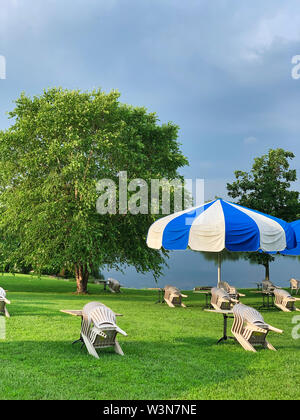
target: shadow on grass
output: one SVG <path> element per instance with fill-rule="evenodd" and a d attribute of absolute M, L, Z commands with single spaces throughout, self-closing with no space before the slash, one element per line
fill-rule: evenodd
<path fill-rule="evenodd" d="M 247 366 L 253 361 L 253 357 L 239 351 L 230 346 L 215 346 L 215 340 L 210 337 L 196 338 L 191 336 L 171 342 L 154 341 L 149 342 L 122 340 L 121 345 L 125 354 L 124 358 L 116 354 L 110 349 L 99 350 L 99 360 L 88 355 L 85 348 L 80 349 L 81 343 L 73 345 L 67 341 L 26 341 L 0 342 L 1 350 L 1 365 L 5 367 L 2 377 L 2 385 L 8 387 L 14 382 L 6 375 L 11 369 L 25 377 L 32 378 L 27 393 L 35 393 L 34 378 L 38 377 L 39 385 L 51 388 L 43 390 L 54 399 L 57 392 L 62 393 L 61 386 L 65 389 L 63 398 L 79 398 L 81 392 L 88 387 L 89 391 L 85 391 L 84 398 L 94 398 L 94 391 L 103 389 L 107 390 L 100 397 L 104 399 L 147 399 L 174 398 L 177 394 L 188 393 L 190 389 L 200 388 L 212 384 L 220 384 L 242 378 L 247 375 Z M 40 388 L 38 397 L 43 398 L 43 393 Z M 16 388 L 25 386 L 15 383 Z"/>

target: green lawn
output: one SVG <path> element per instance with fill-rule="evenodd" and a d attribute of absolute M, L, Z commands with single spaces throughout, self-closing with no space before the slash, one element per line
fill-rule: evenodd
<path fill-rule="evenodd" d="M 0 285 L 9 291 L 7 296 L 12 302 L 8 309 L 12 316 L 7 321 L 7 339 L 0 341 L 0 362 L 1 366 L 0 399 L 203 399 L 300 399 L 300 340 L 293 340 L 291 334 L 293 326 L 292 319 L 295 314 L 283 313 L 276 310 L 262 311 L 266 321 L 286 332 L 282 335 L 270 333 L 270 341 L 278 349 L 277 353 L 260 349 L 257 354 L 245 352 L 239 345 L 233 342 L 216 345 L 216 341 L 222 334 L 222 316 L 203 311 L 204 297 L 187 292 L 189 297 L 186 301 L 188 308 L 170 308 L 165 304 L 154 304 L 157 296 L 155 291 L 124 289 L 122 294 L 114 295 L 104 291 L 101 285 L 89 285 L 90 296 L 77 296 L 73 294 L 75 283 L 46 277 L 40 279 L 29 276 L 15 275 L 5 275 L 0 278 Z M 128 337 L 118 336 L 125 354 L 122 358 L 109 349 L 102 350 L 99 360 L 92 358 L 79 344 L 72 346 L 71 342 L 79 336 L 80 319 L 59 312 L 60 309 L 80 309 L 91 300 L 101 301 L 125 317 L 118 318 L 118 325 L 128 333 Z M 243 302 L 256 308 L 260 302 L 260 297 L 247 291 Z"/>

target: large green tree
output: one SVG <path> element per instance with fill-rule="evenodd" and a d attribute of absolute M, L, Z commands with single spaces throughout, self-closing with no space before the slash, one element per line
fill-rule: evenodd
<path fill-rule="evenodd" d="M 133 266 L 140 272 L 152 271 L 156 277 L 161 273 L 166 253 L 146 248 L 146 231 L 158 215 L 144 214 L 119 214 L 118 201 L 116 214 L 97 214 L 96 203 L 100 193 L 96 188 L 97 182 L 103 179 L 110 179 L 118 183 L 120 171 L 127 171 L 128 179 L 141 178 L 150 184 L 151 179 L 173 179 L 178 177 L 177 169 L 187 164 L 187 160 L 182 154 L 177 140 L 178 127 L 172 123 L 160 124 L 156 115 L 141 107 L 133 107 L 119 102 L 119 93 L 115 91 L 108 93 L 102 91 L 84 92 L 54 88 L 32 98 L 23 94 L 16 102 L 15 108 L 9 115 L 14 121 L 8 130 L 0 132 L 0 228 L 3 258 L 6 264 L 13 264 L 17 259 L 36 270 L 46 267 L 52 267 L 58 271 L 63 267 L 74 269 L 77 282 L 77 292 L 86 294 L 89 273 L 96 267 L 108 266 L 118 268 L 128 264 Z"/>
<path fill-rule="evenodd" d="M 270 149 L 268 153 L 254 159 L 253 167 L 249 172 L 239 171 L 235 171 L 235 182 L 227 184 L 228 195 L 234 199 L 238 204 L 263 212 L 290 222 L 300 217 L 299 192 L 291 190 L 291 184 L 297 180 L 296 170 L 290 168 L 290 162 L 294 157 L 294 153 L 279 148 L 277 149 Z M 265 268 L 265 278 L 269 280 L 269 263 L 274 260 L 273 256 L 268 254 L 255 252 L 256 253 L 247 253 L 245 258 L 249 259 L 253 263 L 262 264 Z"/>

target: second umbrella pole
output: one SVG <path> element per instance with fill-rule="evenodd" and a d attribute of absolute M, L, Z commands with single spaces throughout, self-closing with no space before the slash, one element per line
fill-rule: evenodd
<path fill-rule="evenodd" d="M 218 287 L 220 286 L 221 278 L 221 253 L 218 253 Z"/>

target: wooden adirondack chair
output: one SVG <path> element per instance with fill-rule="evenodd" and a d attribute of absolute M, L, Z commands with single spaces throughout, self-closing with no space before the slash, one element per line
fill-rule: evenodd
<path fill-rule="evenodd" d="M 293 290 L 296 290 L 296 295 L 297 295 L 300 289 L 300 281 L 293 278 L 290 279 L 290 283 L 291 295 L 293 292 Z"/>
<path fill-rule="evenodd" d="M 221 288 L 225 290 L 229 295 L 231 297 L 234 299 L 239 300 L 240 297 L 245 297 L 245 295 L 244 294 L 240 294 L 236 288 L 230 285 L 226 282 L 225 283 L 224 281 L 219 283 L 219 288 Z"/>
<path fill-rule="evenodd" d="M 273 293 L 274 293 L 275 299 L 274 304 L 281 310 L 285 312 L 298 311 L 300 311 L 300 309 L 296 308 L 295 303 L 296 301 L 300 301 L 300 298 L 295 298 L 291 296 L 288 292 L 282 289 L 275 289 Z"/>
<path fill-rule="evenodd" d="M 10 316 L 10 315 L 6 307 L 6 305 L 12 303 L 7 299 L 6 298 L 6 293 L 4 289 L 0 287 L 0 314 L 4 314 L 5 316 L 9 318 Z"/>
<path fill-rule="evenodd" d="M 270 293 L 274 293 L 272 292 L 276 289 L 280 289 L 281 288 L 275 285 L 269 280 L 263 280 L 262 283 L 262 291 L 265 292 Z"/>
<path fill-rule="evenodd" d="M 176 306 L 186 307 L 187 306 L 182 303 L 182 298 L 187 298 L 188 296 L 181 293 L 181 292 L 178 288 L 168 285 L 164 287 L 164 299 L 168 306 L 173 308 Z"/>
<path fill-rule="evenodd" d="M 278 333 L 283 333 L 283 331 L 279 329 L 273 327 L 267 324 L 264 320 L 262 316 L 259 312 L 252 308 L 243 304 L 237 304 L 232 309 L 234 316 L 234 320 L 232 328 L 232 333 L 236 339 L 245 350 L 248 351 L 256 352 L 254 346 L 262 345 L 265 348 L 275 351 L 277 350 L 266 340 L 267 334 L 271 331 Z"/>
<path fill-rule="evenodd" d="M 116 315 L 110 308 L 99 302 L 91 302 L 84 306 L 82 313 L 81 337 L 89 353 L 96 358 L 100 358 L 96 350 L 102 348 L 113 347 L 116 353 L 123 356 L 124 354 L 116 338 L 118 333 L 127 336 L 126 332 L 124 331 L 116 325 Z"/>
<path fill-rule="evenodd" d="M 107 284 L 109 289 L 112 293 L 119 293 L 121 292 L 120 289 L 122 287 L 118 280 L 112 278 L 108 278 Z"/>
<path fill-rule="evenodd" d="M 214 309 L 219 310 L 231 310 L 234 305 L 239 302 L 238 300 L 231 297 L 224 289 L 220 288 L 212 288 L 211 291 L 211 305 Z"/>

